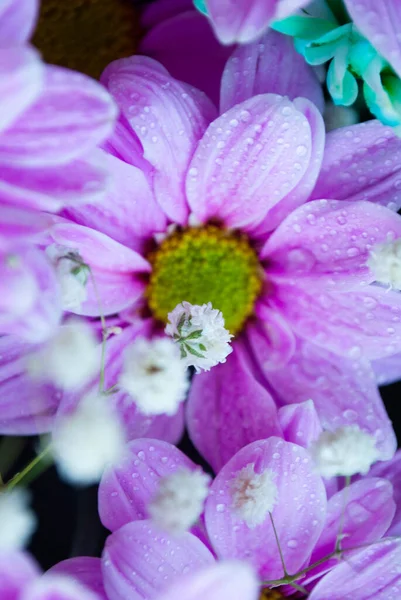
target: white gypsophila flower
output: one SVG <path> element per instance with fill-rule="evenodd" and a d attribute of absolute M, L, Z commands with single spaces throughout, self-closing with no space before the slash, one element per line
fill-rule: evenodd
<path fill-rule="evenodd" d="M 338 476 L 351 476 L 357 474 L 366 474 L 370 468 L 379 458 L 379 453 L 376 447 L 375 440 L 372 436 L 361 430 L 355 425 L 350 425 L 338 429 L 333 432 L 328 431 L 324 431 L 314 443 L 309 448 L 319 473 L 324 477 L 328 478 Z"/>
<path fill-rule="evenodd" d="M 13 550 L 23 548 L 28 542 L 36 527 L 37 522 L 35 515 L 28 505 L 29 501 L 29 496 L 25 490 L 15 488 L 9 491 L 0 492 L 0 550 Z"/>
<path fill-rule="evenodd" d="M 75 483 L 90 484 L 99 481 L 105 468 L 118 462 L 123 455 L 125 444 L 125 433 L 116 413 L 112 409 L 109 398 L 105 395 L 89 395 L 83 399 L 73 413 L 60 418 L 52 433 L 52 447 L 53 455 L 60 473 L 68 480 Z"/>
<path fill-rule="evenodd" d="M 73 311 L 80 310 L 83 302 L 87 300 L 87 284 L 90 272 L 88 265 L 85 264 L 77 251 L 53 244 L 46 249 L 47 254 L 54 264 L 56 275 L 60 285 L 62 308 L 66 311 Z"/>
<path fill-rule="evenodd" d="M 31 378 L 45 380 L 65 389 L 74 389 L 87 383 L 96 373 L 100 366 L 99 344 L 90 325 L 82 321 L 74 321 L 59 327 L 54 337 L 38 351 L 28 357 L 27 368 Z"/>
<path fill-rule="evenodd" d="M 148 513 L 152 520 L 161 528 L 172 533 L 183 533 L 196 523 L 202 512 L 204 503 L 207 496 L 209 483 L 211 478 L 201 470 L 190 471 L 189 469 L 182 468 L 176 472 L 160 480 L 158 492 L 148 506 Z"/>
<path fill-rule="evenodd" d="M 223 315 L 219 310 L 213 308 L 210 302 L 201 306 L 191 304 L 185 301 L 176 306 L 174 310 L 168 314 L 169 322 L 165 329 L 166 334 L 170 335 L 180 347 L 181 357 L 186 366 L 194 366 L 197 371 L 203 370 L 207 371 L 219 363 L 224 363 L 227 356 L 233 351 L 230 343 L 232 336 L 225 327 Z"/>
<path fill-rule="evenodd" d="M 231 482 L 231 487 L 233 507 L 249 528 L 253 528 L 263 523 L 268 513 L 271 512 L 277 500 L 278 489 L 274 481 L 274 472 L 270 469 L 266 469 L 260 473 L 255 473 L 254 464 L 250 463 L 238 472 L 235 477 Z"/>
<path fill-rule="evenodd" d="M 401 238 L 396 240 L 374 246 L 370 253 L 367 265 L 372 272 L 377 282 L 387 285 L 392 288 L 399 290 L 401 290 Z"/>
<path fill-rule="evenodd" d="M 174 415 L 177 411 L 181 402 L 185 399 L 189 384 L 188 373 L 180 358 L 180 353 L 174 342 L 167 338 L 158 338 L 151 340 L 139 337 L 125 350 L 123 371 L 119 379 L 119 386 L 129 394 L 142 413 L 146 415 L 156 415 L 161 414 Z"/>

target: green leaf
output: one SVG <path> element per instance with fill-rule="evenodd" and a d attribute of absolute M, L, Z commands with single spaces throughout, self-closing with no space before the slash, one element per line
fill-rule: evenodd
<path fill-rule="evenodd" d="M 182 313 L 182 314 L 177 325 L 177 329 L 181 337 L 182 329 L 182 328 L 185 322 L 185 313 Z"/>
<path fill-rule="evenodd" d="M 201 350 L 205 352 L 207 351 L 207 349 L 203 344 L 199 343 L 198 346 L 200 349 Z"/>
<path fill-rule="evenodd" d="M 194 331 L 184 338 L 186 340 L 198 339 L 202 335 L 203 331 L 202 329 L 200 330 L 196 330 Z"/>
<path fill-rule="evenodd" d="M 191 354 L 200 358 L 205 358 L 205 356 L 198 352 L 193 348 L 190 346 L 186 344 L 185 343 L 185 347 L 187 351 Z"/>
<path fill-rule="evenodd" d="M 181 359 L 186 358 L 187 356 L 187 352 L 185 350 L 184 345 L 181 345 L 180 347 Z"/>

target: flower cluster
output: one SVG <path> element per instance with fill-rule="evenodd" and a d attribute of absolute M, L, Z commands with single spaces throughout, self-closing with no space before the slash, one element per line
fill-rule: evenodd
<path fill-rule="evenodd" d="M 116 0 L 88 3 L 72 0 L 65 6 L 42 0 L 0 0 L 0 436 L 0 578 L 0 597 L 15 600 L 222 600 L 276 600 L 293 596 L 315 600 L 397 600 L 401 591 L 401 453 L 378 386 L 401 379 L 401 112 L 401 11 L 398 0 L 155 0 L 141 10 L 143 37 L 136 55 L 125 38 L 134 10 Z M 66 558 L 43 573 L 26 548 L 42 520 L 35 515 L 36 496 L 24 487 L 54 463 L 58 478 L 74 487 L 98 485 L 97 505 L 88 519 L 110 530 L 102 552 Z M 102 34 L 105 20 L 96 10 L 112 16 L 98 53 L 86 61 L 91 67 L 108 54 L 99 82 L 67 67 L 85 63 L 85 49 L 71 51 L 71 19 L 86 38 Z M 65 66 L 47 65 L 49 47 L 43 26 L 55 44 L 55 63 L 67 57 Z M 33 460 L 25 465 L 30 436 L 37 436 Z M 112 32 L 120 8 L 124 27 Z"/>

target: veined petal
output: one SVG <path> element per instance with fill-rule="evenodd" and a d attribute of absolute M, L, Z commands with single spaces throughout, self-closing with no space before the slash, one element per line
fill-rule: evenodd
<path fill-rule="evenodd" d="M 389 600 L 391 595 L 398 594 L 401 589 L 401 577 L 399 568 L 401 561 L 401 540 L 389 540 L 385 542 L 381 541 L 377 544 L 372 544 L 369 548 L 351 556 L 346 553 L 346 559 L 337 566 L 320 581 L 309 596 L 309 600 L 344 600 L 344 598 L 358 598 L 358 600 Z"/>
<path fill-rule="evenodd" d="M 386 479 L 392 484 L 393 490 L 393 497 L 396 504 L 396 511 L 392 522 L 387 532 L 387 535 L 392 536 L 401 536 L 401 450 L 398 450 L 392 459 L 384 462 L 379 462 L 373 465 L 369 473 L 369 477 L 378 477 Z"/>
<path fill-rule="evenodd" d="M 401 155 L 401 140 L 390 127 L 385 126 L 378 121 L 373 120 L 367 122 L 334 130 L 327 135 L 323 161 L 321 171 L 315 187 L 312 193 L 311 199 L 330 198 L 341 200 L 366 200 L 380 204 L 396 210 L 401 206 L 401 173 L 400 169 Z"/>
<path fill-rule="evenodd" d="M 159 530 L 148 521 L 135 521 L 120 528 L 107 539 L 102 558 L 102 566 L 105 590 L 108 597 L 114 600 L 140 600 L 157 596 L 170 585 L 179 581 L 183 574 L 214 563 L 213 555 L 199 539 L 190 533 L 185 533 L 177 537 L 169 535 Z"/>
<path fill-rule="evenodd" d="M 197 143 L 209 123 L 215 116 L 215 109 L 207 97 L 173 79 L 161 65 L 149 58 L 136 56 L 119 60 L 108 66 L 102 76 L 102 80 L 116 100 L 120 109 L 143 146 L 144 158 L 155 168 L 152 176 L 154 191 L 158 202 L 168 217 L 172 220 L 182 224 L 186 222 L 188 212 L 184 192 L 184 175 Z"/>
<path fill-rule="evenodd" d="M 25 42 L 29 39 L 35 26 L 39 10 L 39 0 L 2 0 L 0 8 L 0 47 L 16 46 Z"/>
<path fill-rule="evenodd" d="M 401 351 L 401 294 L 375 285 L 364 286 L 351 291 L 339 292 L 329 292 L 315 284 L 306 289 L 301 286 L 279 282 L 269 300 L 270 304 L 286 316 L 295 332 L 304 338 L 335 353 L 353 359 L 362 357 L 369 360 L 386 357 Z"/>
<path fill-rule="evenodd" d="M 44 87 L 35 103 L 30 106 L 10 128 L 3 132 L 0 138 L 0 163 L 16 167 L 22 165 L 31 167 L 63 164 L 85 155 L 112 132 L 117 110 L 112 98 L 102 86 L 85 75 L 58 67 L 46 66 Z"/>
<path fill-rule="evenodd" d="M 232 600 L 257 600 L 259 597 L 259 583 L 253 571 L 245 562 L 235 561 L 226 561 L 217 563 L 212 566 L 203 568 L 190 575 L 184 577 L 160 596 L 159 600 L 177 600 L 178 598 L 188 600 L 221 600 L 225 598 Z"/>
<path fill-rule="evenodd" d="M 104 198 L 92 204 L 88 203 L 77 206 L 69 207 L 66 214 L 70 219 L 104 233 L 127 247 L 137 250 L 141 250 L 144 242 L 152 238 L 154 233 L 165 231 L 167 224 L 167 219 L 155 199 L 145 175 L 140 169 L 129 164 L 110 154 L 102 153 L 106 168 L 113 176 Z"/>
<path fill-rule="evenodd" d="M 261 256 L 268 261 L 268 273 L 276 272 L 280 277 L 301 277 L 304 285 L 312 285 L 314 281 L 336 292 L 342 289 L 355 289 L 358 285 L 374 282 L 374 276 L 367 265 L 372 246 L 392 239 L 401 238 L 401 218 L 387 208 L 367 202 L 350 202 L 331 200 L 316 200 L 300 207 L 291 213 L 271 235 L 261 252 Z"/>
<path fill-rule="evenodd" d="M 378 541 L 386 533 L 395 513 L 395 503 L 393 499 L 393 492 L 392 485 L 384 479 L 367 477 L 351 484 L 348 489 L 343 489 L 332 496 L 329 500 L 327 506 L 327 517 L 324 529 L 314 549 L 310 561 L 311 565 L 332 552 L 336 546 L 336 541 L 341 529 L 342 540 L 341 549 L 352 548 Z M 332 558 L 308 573 L 307 578 L 312 580 L 320 573 L 330 569 L 338 564 L 338 558 Z"/>
<path fill-rule="evenodd" d="M 149 272 L 151 266 L 141 255 L 117 242 L 102 233 L 81 225 L 63 222 L 55 225 L 50 232 L 53 241 L 58 245 L 67 249 L 71 252 L 77 252 L 84 262 L 91 268 L 97 288 L 96 292 L 90 277 L 87 283 L 88 299 L 82 303 L 82 307 L 79 313 L 90 316 L 99 316 L 101 308 L 105 315 L 113 314 L 130 306 L 139 298 L 144 289 L 145 283 L 139 279 L 138 274 Z M 102 306 L 99 306 L 99 299 Z"/>
<path fill-rule="evenodd" d="M 380 359 L 372 361 L 372 367 L 374 372 L 376 376 L 377 384 L 380 386 L 384 385 L 388 385 L 397 381 L 401 379 L 401 354 L 399 353 Z"/>
<path fill-rule="evenodd" d="M 377 446 L 380 451 L 382 460 L 392 458 L 396 449 L 396 439 L 393 429 L 378 391 L 374 375 L 368 363 L 357 359 L 347 359 L 331 353 L 304 340 L 298 339 L 296 353 L 285 367 L 269 373 L 269 381 L 279 402 L 291 405 L 313 399 L 315 407 L 324 428 L 332 431 L 340 427 L 354 424 L 375 437 Z"/>
<path fill-rule="evenodd" d="M 345 4 L 350 15 L 356 26 L 382 56 L 387 59 L 396 72 L 401 78 L 401 43 L 398 34 L 401 28 L 401 6 L 398 0 L 380 0 L 380 3 L 375 0 L 345 0 Z"/>
<path fill-rule="evenodd" d="M 282 564 L 269 514 L 261 524 L 253 528 L 247 526 L 233 505 L 232 482 L 240 471 L 250 465 L 254 465 L 255 473 L 261 474 L 268 469 L 272 472 L 277 490 L 277 500 L 271 511 L 286 566 L 289 572 L 296 572 L 305 564 L 324 526 L 326 511 L 326 494 L 321 478 L 315 473 L 312 462 L 307 452 L 301 447 L 275 437 L 271 437 L 260 441 L 253 442 L 238 452 L 221 470 L 216 477 L 211 487 L 211 492 L 206 502 L 205 513 L 206 527 L 214 548 L 219 558 L 233 558 L 247 560 L 258 570 L 261 579 L 277 579 L 283 576 Z M 308 536 L 303 535 L 307 528 Z"/>
<path fill-rule="evenodd" d="M 317 439 L 323 430 L 319 416 L 312 400 L 307 400 L 303 402 L 282 406 L 278 411 L 278 418 L 283 431 L 283 436 L 286 441 L 292 442 L 307 448 Z"/>
<path fill-rule="evenodd" d="M 105 593 L 103 585 L 101 566 L 101 558 L 87 557 L 85 556 L 68 559 L 60 562 L 53 566 L 46 574 L 56 574 L 68 576 L 95 593 L 103 600 L 108 600 Z"/>
<path fill-rule="evenodd" d="M 181 468 L 196 470 L 196 465 L 176 447 L 163 441 L 151 439 L 138 439 L 129 443 L 126 454 L 120 464 L 115 466 L 104 473 L 99 486 L 98 499 L 100 520 L 112 532 L 129 522 L 149 518 L 147 506 L 157 492 L 161 478 L 171 475 Z"/>
<path fill-rule="evenodd" d="M 11 251 L 17 244 L 22 242 L 33 241 L 36 235 L 50 227 L 52 223 L 52 217 L 47 214 L 33 210 L 28 210 L 10 205 L 0 204 L 0 251 L 7 250 Z"/>
<path fill-rule="evenodd" d="M 220 103 L 221 113 L 257 94 L 268 93 L 273 93 L 289 97 L 290 101 L 300 96 L 304 97 L 312 101 L 323 113 L 324 105 L 322 87 L 315 73 L 300 54 L 295 49 L 292 39 L 273 30 L 269 30 L 258 42 L 237 47 L 228 60 L 225 67 L 221 83 L 221 96 Z"/>
<path fill-rule="evenodd" d="M 251 42 L 261 35 L 275 15 L 277 0 L 235 0 L 206 0 L 206 7 L 214 29 L 217 36 L 223 44 L 243 43 L 247 43 Z"/>
<path fill-rule="evenodd" d="M 233 351 L 226 363 L 217 365 L 210 371 L 195 375 L 190 389 L 187 407 L 187 425 L 192 442 L 216 472 L 239 450 L 251 442 L 273 435 L 281 435 L 281 430 L 278 423 L 276 406 L 271 396 L 255 378 L 246 361 L 246 355 L 239 342 L 235 342 Z"/>
<path fill-rule="evenodd" d="M 211 124 L 199 144 L 189 167 L 186 184 L 189 206 L 201 223 L 213 217 L 222 220 L 227 227 L 251 229 L 263 219 L 267 212 L 295 188 L 309 167 L 311 153 L 311 129 L 306 118 L 289 100 L 273 94 L 267 94 L 254 97 L 230 109 Z"/>
<path fill-rule="evenodd" d="M 35 49 L 28 47 L 24 47 L 2 48 L 0 43 L 0 131 L 11 125 L 16 118 L 39 96 L 42 87 L 44 70 L 38 53 Z"/>

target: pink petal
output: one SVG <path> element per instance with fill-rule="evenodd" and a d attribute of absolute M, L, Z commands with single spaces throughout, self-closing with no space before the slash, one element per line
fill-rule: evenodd
<path fill-rule="evenodd" d="M 86 158 L 72 161 L 68 164 L 68 168 L 64 165 L 29 168 L 18 166 L 0 165 L 1 174 L 0 183 L 0 200 L 8 204 L 53 212 L 57 212 L 65 205 L 92 202 L 102 197 L 108 183 L 109 176 L 98 156 L 92 155 Z"/>
<path fill-rule="evenodd" d="M 139 274 L 149 272 L 151 266 L 141 255 L 113 240 L 104 234 L 83 226 L 72 223 L 62 223 L 54 226 L 50 232 L 55 243 L 72 251 L 78 252 L 83 261 L 90 266 L 94 277 L 102 306 L 103 314 L 109 315 L 120 311 L 133 304 L 141 295 L 146 284 L 140 279 Z M 87 284 L 88 297 L 78 314 L 93 316 L 99 316 L 99 303 L 96 292 L 93 288 L 93 283 L 90 277 Z"/>
<path fill-rule="evenodd" d="M 195 375 L 190 390 L 187 405 L 187 427 L 192 441 L 198 450 L 216 472 L 239 450 L 251 442 L 273 435 L 281 435 L 275 404 L 270 394 L 255 378 L 246 361 L 246 356 L 240 342 L 236 342 L 232 353 L 224 364 L 219 364 L 210 371 Z"/>
<path fill-rule="evenodd" d="M 155 232 L 161 232 L 165 230 L 167 225 L 166 217 L 156 202 L 146 178 L 141 170 L 109 154 L 103 153 L 103 157 L 108 170 L 113 176 L 112 182 L 108 189 L 104 199 L 93 204 L 89 203 L 69 208 L 66 215 L 75 221 L 104 233 L 124 245 L 137 250 L 142 248 L 144 242 L 151 238 Z"/>
<path fill-rule="evenodd" d="M 401 218 L 386 208 L 367 202 L 353 202 L 320 200 L 305 204 L 291 213 L 269 238 L 260 255 L 268 261 L 268 275 L 275 272 L 281 277 L 302 277 L 302 285 L 313 284 L 316 280 L 320 286 L 324 285 L 337 292 L 343 289 L 354 288 L 361 283 L 369 283 L 375 280 L 367 265 L 372 247 L 387 240 L 401 237 Z"/>
<path fill-rule="evenodd" d="M 201 569 L 194 573 L 183 578 L 166 592 L 159 597 L 159 600 L 175 600 L 179 599 L 192 600 L 221 600 L 224 598 L 232 600 L 257 600 L 259 597 L 259 583 L 253 571 L 245 562 L 233 561 L 229 561 L 216 564 L 212 566 Z"/>
<path fill-rule="evenodd" d="M 33 247 L 24 247 L 3 255 L 0 264 L 0 279 L 2 287 L 2 292 L 0 298 L 0 331 L 4 334 L 15 334 L 31 342 L 39 342 L 43 341 L 53 334 L 61 318 L 61 305 L 58 286 L 52 266 L 43 252 Z"/>
<path fill-rule="evenodd" d="M 401 206 L 401 196 L 400 192 L 401 182 L 400 164 L 401 160 L 401 140 L 394 132 L 392 128 L 385 126 L 376 120 L 334 130 L 327 135 L 327 139 L 322 167 L 318 181 L 312 195 L 312 199 L 329 198 L 340 200 L 368 200 L 396 210 Z"/>
<path fill-rule="evenodd" d="M 215 117 L 215 110 L 207 98 L 191 91 L 188 87 L 174 80 L 160 64 L 149 58 L 136 56 L 112 62 L 106 69 L 102 76 L 102 80 L 116 100 L 123 114 L 130 124 L 143 147 L 144 157 L 154 166 L 153 181 L 154 191 L 158 202 L 170 219 L 181 224 L 185 223 L 188 214 L 183 187 L 184 175 L 196 145 L 209 123 Z"/>
<path fill-rule="evenodd" d="M 307 448 L 316 440 L 323 431 L 319 416 L 312 400 L 281 407 L 278 412 L 278 416 L 281 427 L 283 431 L 283 436 L 286 441 L 292 442 Z"/>
<path fill-rule="evenodd" d="M 351 556 L 347 553 L 344 561 L 335 568 L 320 581 L 309 596 L 307 600 L 342 600 L 354 598 L 361 600 L 388 600 L 392 597 L 396 599 L 401 589 L 401 576 L 399 572 L 399 567 L 401 563 L 401 540 L 389 540 L 385 543 L 372 544 L 369 548 Z"/>
<path fill-rule="evenodd" d="M 142 40 L 139 49 L 140 53 L 147 55 L 159 61 L 175 79 L 186 82 L 205 92 L 210 99 L 217 105 L 219 104 L 220 83 L 225 63 L 232 50 L 219 43 L 214 34 L 207 19 L 195 10 L 183 10 L 183 12 L 160 21 L 155 27 L 148 32 Z M 153 7 L 158 8 L 160 1 L 149 6 L 148 12 Z M 187 8 L 194 8 L 189 0 Z"/>
<path fill-rule="evenodd" d="M 366 37 L 375 48 L 392 66 L 399 76 L 401 76 L 401 45 L 398 33 L 401 28 L 401 7 L 398 0 L 381 0 L 378 2 L 375 0 L 345 0 L 345 4 L 349 12 L 350 16 L 358 30 Z"/>
<path fill-rule="evenodd" d="M 211 124 L 199 144 L 190 165 L 186 185 L 189 205 L 197 218 L 203 222 L 213 217 L 221 219 L 227 227 L 248 228 L 260 222 L 267 212 L 288 194 L 298 184 L 308 167 L 311 154 L 311 131 L 307 120 L 287 99 L 271 94 L 254 97 L 229 110 Z"/>
<path fill-rule="evenodd" d="M 22 241 L 33 241 L 38 233 L 42 232 L 50 226 L 52 221 L 49 215 L 35 211 L 23 209 L 4 204 L 0 206 L 0 251 L 15 249 L 16 244 Z"/>
<path fill-rule="evenodd" d="M 30 37 L 35 26 L 39 10 L 39 4 L 38 0 L 2 0 L 0 8 L 0 47 L 15 46 L 27 41 Z"/>
<path fill-rule="evenodd" d="M 116 115 L 116 107 L 111 97 L 102 86 L 90 78 L 78 73 L 57 67 L 46 67 L 44 89 L 37 100 L 0 138 L 0 160 L 2 164 L 34 166 L 44 166 L 54 164 L 64 164 L 72 160 L 83 156 L 111 133 Z"/>
<path fill-rule="evenodd" d="M 309 99 L 323 112 L 324 102 L 322 88 L 313 69 L 309 66 L 300 54 L 295 50 L 293 41 L 289 36 L 283 35 L 273 30 L 268 30 L 261 39 L 254 43 L 237 47 L 232 54 L 225 67 L 221 84 L 221 94 L 220 107 L 223 112 L 255 95 L 263 93 L 273 93 L 288 97 L 292 101 L 299 96 Z"/>
<path fill-rule="evenodd" d="M 380 477 L 386 479 L 392 484 L 393 490 L 393 497 L 396 504 L 396 511 L 392 523 L 386 534 L 392 536 L 401 536 L 401 450 L 398 450 L 393 458 L 385 462 L 379 462 L 372 466 L 372 468 L 369 473 L 369 477 Z"/>
<path fill-rule="evenodd" d="M 343 537 L 340 548 L 353 548 L 379 540 L 387 531 L 395 512 L 395 507 L 391 484 L 383 479 L 369 477 L 351 484 L 348 490 L 343 489 L 332 496 L 328 502 L 327 509 L 327 518 L 325 526 L 311 556 L 311 565 L 335 550 L 337 537 L 340 531 L 340 525 Z M 332 558 L 319 567 L 310 571 L 307 575 L 308 579 L 313 579 L 317 573 L 328 570 L 338 564 L 338 558 Z"/>
<path fill-rule="evenodd" d="M 206 502 L 205 515 L 207 531 L 219 558 L 229 558 L 244 559 L 254 565 L 262 579 L 276 579 L 284 576 L 278 549 L 269 515 L 262 524 L 250 529 L 237 514 L 232 504 L 231 482 L 238 472 L 251 463 L 258 474 L 270 468 L 274 475 L 277 488 L 277 501 L 272 511 L 272 515 L 288 573 L 295 573 L 305 564 L 324 526 L 326 511 L 326 496 L 322 480 L 314 471 L 311 459 L 303 448 L 275 437 L 271 437 L 265 440 L 253 442 L 238 452 L 220 471 L 213 482 L 210 494 Z"/>
<path fill-rule="evenodd" d="M 276 8 L 275 20 L 280 20 L 288 17 L 294 14 L 298 10 L 309 4 L 310 0 L 278 0 Z"/>
<path fill-rule="evenodd" d="M 238 0 L 234 2 L 231 0 L 207 0 L 206 4 L 209 15 L 216 34 L 220 41 L 224 44 L 232 44 L 236 42 L 245 43 L 251 42 L 261 35 L 275 15 L 276 5 L 277 0 Z"/>
<path fill-rule="evenodd" d="M 253 358 L 258 364 L 264 373 L 283 367 L 293 355 L 295 348 L 295 337 L 287 322 L 275 311 L 270 308 L 265 304 L 259 301 L 255 307 L 255 313 L 256 319 L 252 320 L 247 324 L 246 331 L 246 335 Z"/>
<path fill-rule="evenodd" d="M 306 339 L 335 353 L 352 358 L 362 357 L 371 360 L 391 355 L 401 350 L 401 295 L 374 285 L 360 287 L 360 291 L 328 292 L 317 285 L 311 286 L 308 291 L 297 285 L 280 282 L 270 300 L 271 305 L 276 307 L 288 320 L 297 334 Z M 299 283 L 303 282 L 301 277 Z"/>
<path fill-rule="evenodd" d="M 309 197 L 314 187 L 319 174 L 323 157 L 325 138 L 325 128 L 322 116 L 318 109 L 309 101 L 303 98 L 296 98 L 293 103 L 296 109 L 302 113 L 306 118 L 309 124 L 311 132 L 311 154 L 307 168 L 297 185 L 279 202 L 273 205 L 257 228 L 251 233 L 258 237 L 265 237 L 267 233 L 272 231 L 294 210 L 305 202 Z M 302 146 L 298 146 L 295 150 L 296 158 L 293 167 L 300 170 L 299 154 L 301 151 Z"/>
<path fill-rule="evenodd" d="M 385 358 L 372 361 L 372 367 L 375 374 L 377 383 L 379 386 L 386 385 L 393 383 L 401 378 L 401 354 L 395 354 Z"/>
<path fill-rule="evenodd" d="M 21 597 L 20 594 L 31 585 L 40 574 L 39 570 L 36 564 L 29 555 L 22 552 L 12 551 L 2 551 L 0 554 L 0 588 L 2 595 L 2 600 L 17 600 Z"/>
<path fill-rule="evenodd" d="M 73 579 L 62 576 L 52 575 L 45 575 L 32 583 L 21 595 L 20 600 L 100 600 L 100 596 L 89 590 Z"/>
<path fill-rule="evenodd" d="M 158 440 L 144 439 L 138 439 L 129 443 L 126 455 L 121 463 L 105 472 L 99 486 L 98 504 L 100 518 L 104 526 L 112 532 L 129 522 L 148 518 L 147 507 L 157 491 L 161 478 L 168 476 L 182 468 L 192 470 L 196 469 L 196 465 L 182 453 L 179 449 L 172 445 Z"/>
<path fill-rule="evenodd" d="M 40 92 L 43 80 L 43 67 L 40 60 L 39 54 L 33 48 L 27 47 L 18 47 L 3 49 L 0 41 L 0 132 L 8 126 L 36 99 Z"/>
<path fill-rule="evenodd" d="M 137 521 L 125 525 L 108 537 L 102 557 L 102 564 L 105 590 L 110 600 L 139 600 L 159 596 L 161 591 L 181 579 L 182 575 L 213 563 L 214 559 L 211 553 L 201 541 L 190 533 L 185 533 L 177 537 L 173 537 L 159 530 L 148 521 Z"/>
<path fill-rule="evenodd" d="M 393 429 L 377 389 L 374 375 L 369 364 L 357 359 L 348 359 L 335 355 L 320 347 L 299 339 L 296 353 L 284 368 L 269 373 L 269 382 L 280 402 L 291 405 L 295 403 L 304 402 L 312 398 L 323 427 L 329 430 L 334 430 L 345 425 L 356 424 L 363 430 L 375 437 L 377 446 L 383 460 L 393 457 L 396 447 L 396 441 Z"/>
<path fill-rule="evenodd" d="M 0 338 L 0 430 L 2 434 L 14 435 L 23 434 L 28 435 L 47 432 L 51 429 L 55 413 L 60 401 L 60 393 L 52 386 L 35 382 L 26 374 L 26 358 L 39 347 L 28 343 L 15 336 L 4 336 Z"/>
<path fill-rule="evenodd" d="M 99 558 L 89 557 L 77 557 L 75 558 L 67 559 L 53 566 L 47 573 L 52 574 L 64 575 L 69 577 L 94 592 L 103 600 L 108 600 L 104 591 L 101 567 L 101 561 Z"/>

